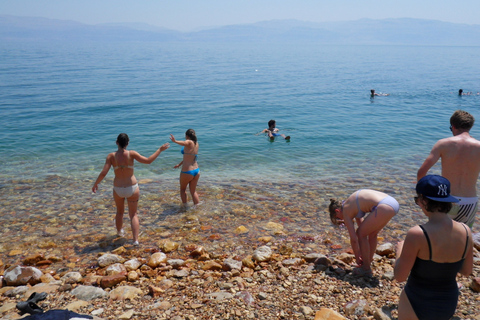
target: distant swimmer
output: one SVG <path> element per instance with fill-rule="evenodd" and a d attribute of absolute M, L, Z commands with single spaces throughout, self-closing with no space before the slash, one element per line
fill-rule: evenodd
<path fill-rule="evenodd" d="M 463 89 L 459 89 L 458 94 L 459 96 L 468 95 L 472 95 L 472 92 L 463 92 Z"/>
<path fill-rule="evenodd" d="M 389 96 L 389 94 L 385 93 L 376 93 L 374 89 L 369 90 L 371 91 L 371 98 L 374 98 L 376 96 Z"/>
<path fill-rule="evenodd" d="M 280 129 L 276 128 L 276 121 L 274 120 L 270 120 L 268 123 L 269 128 L 262 130 L 261 133 L 267 133 L 271 141 L 272 141 L 276 138 L 274 137 L 280 136 L 284 138 L 286 140 L 290 140 L 290 136 L 286 136 L 283 134 L 278 134 L 279 130 Z"/>

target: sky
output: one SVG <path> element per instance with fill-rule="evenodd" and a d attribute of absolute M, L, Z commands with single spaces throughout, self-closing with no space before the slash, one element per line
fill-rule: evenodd
<path fill-rule="evenodd" d="M 293 19 L 314 22 L 347 21 L 365 18 L 375 19 L 398 18 L 416 18 L 468 24 L 480 24 L 480 0 L 313 0 L 126 0 L 0 0 L 0 15 L 27 16 L 76 21 L 87 24 L 112 23 L 145 23 L 155 26 L 181 31 L 192 31 L 200 28 L 239 24 L 245 24 L 278 19 Z"/>

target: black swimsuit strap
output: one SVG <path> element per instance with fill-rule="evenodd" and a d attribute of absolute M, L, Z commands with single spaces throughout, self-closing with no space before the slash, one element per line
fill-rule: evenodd
<path fill-rule="evenodd" d="M 466 238 L 466 242 L 464 252 L 462 256 L 462 260 L 463 258 L 464 260 L 465 256 L 467 250 L 469 239 L 468 230 L 466 228 L 465 224 L 462 224 L 466 232 L 467 237 Z"/>
<path fill-rule="evenodd" d="M 423 231 L 425 236 L 428 243 L 429 249 L 430 259 L 428 260 L 432 260 L 432 254 L 431 243 L 428 235 L 426 231 L 423 226 L 419 225 L 419 226 Z"/>

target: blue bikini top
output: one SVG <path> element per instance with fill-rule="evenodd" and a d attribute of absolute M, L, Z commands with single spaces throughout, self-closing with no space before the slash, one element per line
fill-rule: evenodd
<path fill-rule="evenodd" d="M 198 155 L 197 154 L 185 153 L 184 152 L 184 147 L 182 147 L 181 152 L 182 154 L 193 155 L 195 156 L 195 162 L 197 159 Z"/>

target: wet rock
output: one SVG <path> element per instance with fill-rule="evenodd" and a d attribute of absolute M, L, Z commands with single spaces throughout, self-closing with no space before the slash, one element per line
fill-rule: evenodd
<path fill-rule="evenodd" d="M 320 310 L 316 312 L 314 320 L 346 320 L 348 319 L 344 317 L 340 314 L 333 310 L 326 308 L 321 308 Z"/>
<path fill-rule="evenodd" d="M 317 258 L 314 263 L 316 267 L 317 266 L 321 266 L 328 267 L 332 265 L 332 261 L 327 257 L 325 255 L 321 255 L 323 256 Z"/>
<path fill-rule="evenodd" d="M 266 246 L 261 246 L 255 250 L 253 254 L 252 259 L 258 262 L 263 262 L 268 261 L 271 259 L 272 255 L 272 251 L 270 247 Z"/>
<path fill-rule="evenodd" d="M 118 255 L 114 254 L 105 254 L 98 258 L 98 265 L 103 268 L 116 263 L 122 263 L 126 260 L 125 259 Z"/>
<path fill-rule="evenodd" d="M 276 232 L 281 231 L 284 229 L 283 225 L 278 223 L 272 222 L 268 222 L 266 226 L 265 227 L 266 230 L 272 231 Z"/>
<path fill-rule="evenodd" d="M 120 286 L 110 292 L 109 297 L 112 300 L 133 300 L 143 295 L 143 293 L 141 289 L 131 286 Z"/>
<path fill-rule="evenodd" d="M 74 296 L 78 299 L 86 301 L 90 301 L 94 299 L 101 298 L 105 297 L 108 294 L 102 289 L 97 287 L 80 285 L 71 291 L 71 294 Z"/>
<path fill-rule="evenodd" d="M 302 257 L 306 262 L 310 263 L 315 262 L 318 258 L 325 257 L 323 254 L 315 253 L 310 253 L 312 254 L 303 255 Z"/>
<path fill-rule="evenodd" d="M 25 258 L 23 263 L 27 266 L 31 266 L 35 265 L 39 262 L 46 259 L 45 258 L 43 255 L 44 254 L 34 254 L 36 255 L 32 255 Z"/>
<path fill-rule="evenodd" d="M 38 269 L 34 267 L 14 266 L 16 267 L 11 267 L 6 270 L 5 269 L 4 278 L 8 286 L 15 286 L 24 285 L 28 283 L 33 285 L 41 282 L 41 277 L 44 273 Z"/>
<path fill-rule="evenodd" d="M 302 264 L 303 264 L 303 260 L 299 258 L 296 258 L 292 259 L 287 259 L 282 261 L 282 264 L 285 266 L 298 266 Z"/>
<path fill-rule="evenodd" d="M 255 264 L 252 258 L 252 256 L 249 256 L 245 257 L 242 261 L 242 265 L 248 268 L 254 269 L 255 268 Z"/>
<path fill-rule="evenodd" d="M 354 261 L 355 257 L 353 254 L 347 253 L 346 252 L 339 254 L 336 258 L 336 259 L 341 261 L 345 264 L 349 265 L 350 264 Z"/>
<path fill-rule="evenodd" d="M 244 226 L 241 226 L 237 227 L 234 231 L 235 234 L 245 234 L 249 232 L 249 230 Z"/>
<path fill-rule="evenodd" d="M 65 284 L 71 284 L 78 283 L 82 281 L 82 275 L 78 272 L 67 272 L 61 279 L 61 281 Z"/>
<path fill-rule="evenodd" d="M 302 306 L 299 308 L 301 313 L 305 316 L 307 317 L 311 316 L 314 312 L 313 309 L 307 306 Z"/>
<path fill-rule="evenodd" d="M 147 263 L 148 266 L 152 268 L 155 268 L 159 266 L 163 263 L 166 263 L 167 261 L 167 256 L 162 252 L 157 252 L 153 254 L 152 254 L 149 259 Z"/>
<path fill-rule="evenodd" d="M 150 294 L 153 298 L 157 298 L 162 295 L 165 291 L 162 289 L 158 287 L 152 286 L 153 285 L 149 286 L 148 285 L 149 296 Z"/>
<path fill-rule="evenodd" d="M 164 240 L 159 241 L 158 245 L 161 250 L 165 253 L 169 253 L 174 251 L 178 249 L 180 244 L 169 240 L 164 239 Z"/>

